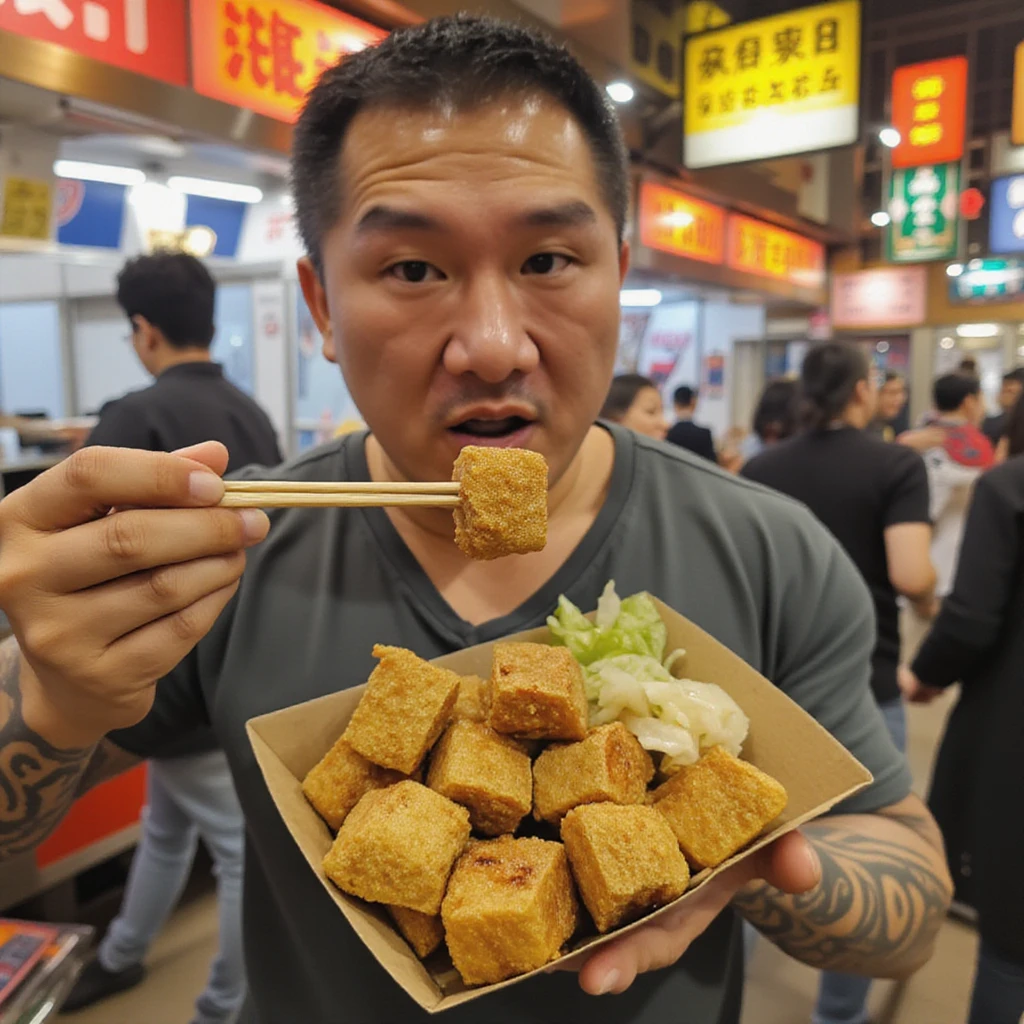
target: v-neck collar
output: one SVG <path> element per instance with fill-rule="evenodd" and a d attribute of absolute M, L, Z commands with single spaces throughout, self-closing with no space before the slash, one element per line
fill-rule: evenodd
<path fill-rule="evenodd" d="M 614 441 L 614 462 L 606 499 L 593 524 L 560 568 L 521 605 L 508 614 L 475 626 L 460 617 L 443 597 L 406 544 L 382 508 L 359 509 L 386 560 L 408 589 L 414 602 L 442 637 L 455 646 L 471 646 L 541 625 L 555 606 L 560 595 L 567 592 L 590 567 L 609 540 L 626 506 L 632 487 L 636 466 L 636 442 L 632 434 L 624 428 L 601 422 L 598 426 L 609 431 Z M 352 480 L 370 480 L 366 452 L 366 433 L 346 444 L 346 477 Z"/>

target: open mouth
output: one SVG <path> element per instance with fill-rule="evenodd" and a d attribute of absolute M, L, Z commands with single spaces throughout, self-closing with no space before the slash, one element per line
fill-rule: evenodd
<path fill-rule="evenodd" d="M 510 416 L 492 419 L 484 418 L 472 418 L 461 422 L 450 428 L 453 433 L 483 440 L 498 440 L 510 437 L 517 434 L 531 425 L 531 421 L 519 416 Z"/>

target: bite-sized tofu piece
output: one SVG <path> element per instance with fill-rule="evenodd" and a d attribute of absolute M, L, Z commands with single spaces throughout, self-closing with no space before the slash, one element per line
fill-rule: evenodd
<path fill-rule="evenodd" d="M 538 453 L 521 449 L 505 449 L 482 446 L 464 446 L 455 462 L 451 479 L 460 483 L 460 501 L 454 512 L 456 545 L 470 558 L 485 560 L 542 550 L 546 544 L 548 468 L 544 457 Z"/>
<path fill-rule="evenodd" d="M 586 736 L 588 711 L 582 669 L 567 648 L 524 642 L 501 642 L 494 645 L 489 723 L 497 732 L 535 739 L 581 740 Z"/>
<path fill-rule="evenodd" d="M 363 795 L 373 789 L 384 788 L 403 780 L 405 776 L 398 772 L 380 767 L 374 764 L 352 749 L 344 738 L 340 738 L 322 759 L 306 776 L 302 788 L 305 797 L 332 830 L 336 832 L 348 814 Z"/>
<path fill-rule="evenodd" d="M 579 909 L 564 847 L 559 843 L 533 838 L 504 837 L 472 844 L 455 865 L 441 911 L 449 953 L 464 982 L 469 985 L 494 983 L 539 968 L 555 958 L 576 929 Z"/>
<path fill-rule="evenodd" d="M 419 783 L 407 780 L 388 788 L 367 793 L 348 815 L 323 863 L 324 873 L 343 891 L 369 901 L 396 905 L 434 916 L 439 912 L 448 878 L 470 835 L 469 812 Z"/>
<path fill-rule="evenodd" d="M 653 762 L 634 735 L 619 721 L 593 729 L 584 740 L 566 745 L 552 745 L 542 752 L 533 765 L 534 784 L 533 811 L 535 818 L 557 824 L 571 809 L 582 804 L 609 802 L 617 804 L 641 804 L 646 802 L 647 786 L 654 774 Z"/>
<path fill-rule="evenodd" d="M 388 910 L 391 917 L 400 932 L 420 959 L 424 959 L 437 949 L 444 940 L 444 932 L 440 915 L 429 915 L 407 908 L 391 905 Z"/>
<path fill-rule="evenodd" d="M 487 722 L 489 710 L 489 683 L 475 675 L 461 676 L 459 691 L 453 713 L 453 721 L 465 720 L 479 722 Z"/>
<path fill-rule="evenodd" d="M 668 821 L 686 858 L 694 868 L 715 867 L 756 837 L 785 809 L 788 797 L 782 784 L 753 765 L 737 758 L 720 746 L 714 746 L 694 764 L 682 768 L 652 793 L 654 806 Z"/>
<path fill-rule="evenodd" d="M 562 821 L 561 835 L 581 897 L 599 932 L 603 933 L 670 902 L 685 893 L 689 880 L 689 868 L 672 831 L 662 815 L 650 806 L 591 803 L 572 809 Z"/>
<path fill-rule="evenodd" d="M 353 749 L 375 764 L 410 775 L 414 773 L 449 721 L 459 692 L 460 677 L 452 671 L 430 664 L 406 649 L 375 644 L 373 655 L 381 660 L 372 673 L 343 737 Z"/>
<path fill-rule="evenodd" d="M 456 721 L 446 731 L 431 756 L 427 785 L 447 798 L 468 808 L 473 829 L 485 835 L 494 836 L 514 832 L 522 818 L 529 813 L 532 802 L 531 759 L 517 742 L 478 722 Z"/>

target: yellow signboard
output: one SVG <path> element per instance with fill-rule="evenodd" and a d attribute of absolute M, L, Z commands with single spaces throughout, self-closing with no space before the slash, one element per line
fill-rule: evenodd
<path fill-rule="evenodd" d="M 684 164 L 693 169 L 776 157 L 852 144 L 858 137 L 860 45 L 860 0 L 840 0 L 692 36 L 686 40 L 684 58 Z"/>
<path fill-rule="evenodd" d="M 51 183 L 45 180 L 8 176 L 3 182 L 2 194 L 0 198 L 0 236 L 45 241 L 51 237 L 53 191 Z"/>
<path fill-rule="evenodd" d="M 1024 40 L 1015 47 L 1011 140 L 1014 146 L 1024 146 Z"/>

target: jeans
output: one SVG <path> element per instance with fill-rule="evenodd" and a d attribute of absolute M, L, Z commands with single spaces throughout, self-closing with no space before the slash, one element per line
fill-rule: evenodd
<path fill-rule="evenodd" d="M 980 946 L 969 1015 L 968 1024 L 1021 1024 L 1024 1020 L 1024 966 L 1004 959 L 982 939 Z"/>
<path fill-rule="evenodd" d="M 813 1024 L 868 1024 L 867 1001 L 872 979 L 855 975 L 832 971 L 822 973 L 817 1003 L 812 1018 Z M 902 699 L 897 698 L 878 705 L 896 748 L 902 752 L 906 751 L 906 717 Z"/>
<path fill-rule="evenodd" d="M 244 847 L 244 820 L 223 751 L 215 751 L 203 754 L 149 762 L 147 804 L 143 811 L 142 837 L 133 860 L 122 905 L 97 953 L 102 968 L 117 972 L 141 962 L 175 906 L 188 879 L 200 835 L 213 858 L 217 882 L 219 917 L 219 950 L 211 968 L 207 986 L 198 999 L 193 1024 L 223 1024 L 233 1019 L 246 992 L 242 942 L 241 897 Z"/>

